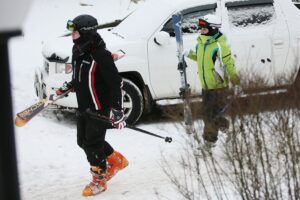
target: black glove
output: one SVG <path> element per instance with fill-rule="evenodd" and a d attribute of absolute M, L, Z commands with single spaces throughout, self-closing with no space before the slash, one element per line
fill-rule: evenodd
<path fill-rule="evenodd" d="M 59 88 L 59 89 L 55 91 L 56 93 L 56 95 L 61 95 L 67 91 L 73 88 L 73 86 L 72 82 L 64 82 L 62 86 L 62 87 Z M 66 97 L 69 95 L 65 95 Z"/>
<path fill-rule="evenodd" d="M 124 128 L 126 125 L 124 111 L 122 110 L 111 109 L 111 117 L 112 125 L 117 128 L 120 129 Z"/>

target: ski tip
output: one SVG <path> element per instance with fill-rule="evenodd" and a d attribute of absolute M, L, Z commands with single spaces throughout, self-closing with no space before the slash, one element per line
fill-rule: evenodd
<path fill-rule="evenodd" d="M 21 127 L 25 125 L 28 121 L 23 119 L 18 116 L 16 116 L 15 120 L 15 124 L 17 127 Z"/>

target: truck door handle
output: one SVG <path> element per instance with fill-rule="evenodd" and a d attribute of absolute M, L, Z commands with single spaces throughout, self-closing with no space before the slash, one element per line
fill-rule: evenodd
<path fill-rule="evenodd" d="M 274 45 L 276 46 L 283 45 L 284 41 L 280 39 L 275 39 L 273 42 Z"/>

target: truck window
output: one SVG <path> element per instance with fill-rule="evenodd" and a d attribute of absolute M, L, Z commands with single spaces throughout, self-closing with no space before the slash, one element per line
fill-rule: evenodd
<path fill-rule="evenodd" d="M 266 25 L 271 23 L 276 17 L 275 11 L 274 7 L 272 3 L 264 3 L 266 4 L 240 5 L 232 6 L 227 6 L 228 10 L 229 22 L 231 28 L 238 27 L 242 27 L 261 26 Z"/>
<path fill-rule="evenodd" d="M 216 10 L 217 4 L 213 3 L 215 4 L 202 5 L 200 6 L 187 9 L 181 11 L 182 16 L 182 25 L 181 23 L 182 28 L 182 32 L 183 34 L 192 33 L 197 33 L 199 29 L 197 23 L 198 19 L 206 15 L 207 14 L 215 14 L 216 12 Z M 169 19 L 165 24 L 163 27 L 162 31 L 165 31 L 169 33 L 171 35 L 170 36 L 174 37 L 175 35 L 172 24 L 172 19 Z"/>
<path fill-rule="evenodd" d="M 209 9 L 211 10 L 203 10 L 191 13 L 190 13 L 183 15 L 182 25 L 182 30 L 183 34 L 186 33 L 195 33 L 199 32 L 198 21 L 198 19 L 203 17 L 208 14 L 215 14 L 215 10 L 213 9 Z"/>

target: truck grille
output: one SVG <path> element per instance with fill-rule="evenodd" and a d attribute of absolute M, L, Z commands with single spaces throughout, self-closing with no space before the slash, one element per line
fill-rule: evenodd
<path fill-rule="evenodd" d="M 44 69 L 47 74 L 49 74 L 49 62 L 48 61 L 44 61 Z"/>

